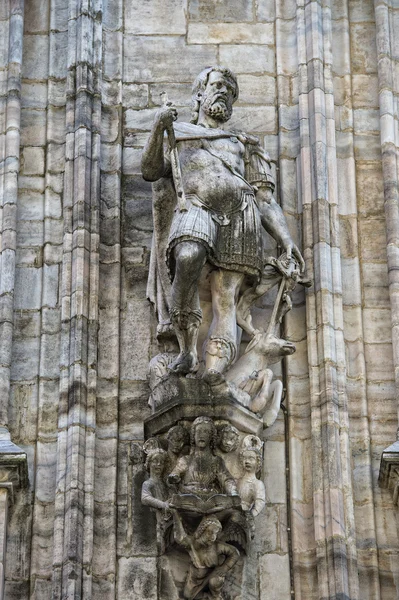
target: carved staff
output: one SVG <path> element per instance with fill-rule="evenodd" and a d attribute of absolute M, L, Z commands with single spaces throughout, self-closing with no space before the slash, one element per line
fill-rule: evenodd
<path fill-rule="evenodd" d="M 173 180 L 177 196 L 177 204 L 179 212 L 183 212 L 187 211 L 187 205 L 184 191 L 181 171 L 176 140 L 173 127 L 173 123 L 167 127 L 167 132 L 170 149 L 170 155 L 172 171 Z M 172 103 L 168 101 L 168 96 L 166 92 L 162 92 L 160 95 L 164 106 L 170 106 Z"/>

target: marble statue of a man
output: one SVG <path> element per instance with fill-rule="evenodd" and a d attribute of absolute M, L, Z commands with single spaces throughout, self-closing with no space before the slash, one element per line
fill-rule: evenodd
<path fill-rule="evenodd" d="M 200 306 L 198 285 L 203 266 L 207 261 L 211 266 L 211 284 L 213 319 L 206 344 L 204 377 L 211 383 L 229 368 L 237 356 L 237 307 L 244 292 L 256 287 L 264 273 L 262 225 L 286 253 L 289 261 L 303 269 L 303 259 L 289 232 L 283 212 L 273 197 L 274 184 L 269 157 L 254 137 L 221 129 L 222 125 L 231 117 L 233 104 L 237 100 L 239 91 L 236 77 L 229 69 L 218 66 L 204 69 L 196 79 L 193 89 L 194 112 L 192 123 L 173 123 L 178 116 L 174 105 L 165 105 L 158 112 L 142 158 L 142 171 L 144 179 L 154 182 L 154 233 L 158 256 L 158 273 L 155 278 L 167 297 L 164 302 L 179 343 L 180 353 L 168 369 L 185 375 L 197 368 L 197 336 L 202 317 Z M 180 164 L 182 184 L 187 202 L 186 210 L 177 208 L 170 154 L 165 145 L 165 131 L 174 130 Z M 165 260 L 171 283 L 169 293 L 165 274 Z M 278 283 L 275 273 L 270 278 L 270 287 Z M 158 298 L 158 318 L 163 310 Z"/>

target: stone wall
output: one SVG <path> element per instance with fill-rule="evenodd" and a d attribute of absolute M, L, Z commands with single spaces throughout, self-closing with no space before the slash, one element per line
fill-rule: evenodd
<path fill-rule="evenodd" d="M 314 285 L 307 293 L 297 292 L 283 328 L 298 350 L 274 371 L 285 380 L 289 417 L 289 465 L 286 460 L 284 415 L 264 434 L 267 507 L 262 517 L 262 542 L 251 565 L 261 600 L 306 599 L 394 600 L 399 597 L 399 576 L 397 512 L 390 493 L 377 485 L 381 452 L 396 439 L 398 423 L 398 341 L 397 274 L 398 261 L 397 80 L 399 4 L 394 0 L 160 0 L 3 0 L 0 6 L 0 125 L 1 337 L 0 341 L 1 425 L 9 427 L 12 441 L 28 453 L 30 488 L 18 493 L 8 515 L 5 600 L 89 599 L 152 600 L 157 598 L 155 519 L 140 505 L 140 489 L 144 474 L 135 446 L 143 440 L 143 420 L 150 415 L 146 378 L 147 364 L 156 351 L 155 324 L 145 293 L 152 233 L 151 188 L 140 176 L 140 155 L 164 89 L 177 105 L 180 120 L 190 120 L 191 82 L 204 66 L 221 62 L 236 72 L 241 91 L 230 126 L 259 135 L 273 162 L 280 202 L 293 235 L 304 254 Z M 290 573 L 285 472 L 289 478 L 293 553 Z M 262 324 L 271 306 L 256 309 L 256 323 Z"/>

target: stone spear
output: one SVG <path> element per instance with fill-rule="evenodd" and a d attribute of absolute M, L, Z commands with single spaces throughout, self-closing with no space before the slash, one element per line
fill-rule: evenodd
<path fill-rule="evenodd" d="M 167 132 L 170 149 L 170 155 L 172 171 L 173 180 L 177 196 L 177 204 L 179 212 L 183 212 L 187 211 L 187 205 L 184 191 L 181 171 L 176 140 L 173 127 L 173 123 L 167 127 Z M 166 92 L 162 92 L 160 95 L 164 106 L 170 106 L 172 103 L 168 101 L 168 96 Z"/>

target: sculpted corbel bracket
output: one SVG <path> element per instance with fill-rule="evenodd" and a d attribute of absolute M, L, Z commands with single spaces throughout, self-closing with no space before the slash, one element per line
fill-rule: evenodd
<path fill-rule="evenodd" d="M 244 562 L 255 534 L 255 519 L 265 507 L 266 499 L 264 483 L 258 478 L 262 464 L 263 443 L 258 436 L 241 432 L 227 420 L 219 420 L 203 415 L 194 419 L 181 421 L 156 437 L 151 437 L 144 443 L 145 467 L 149 475 L 142 485 L 141 502 L 157 513 L 157 529 L 160 555 L 165 555 L 164 566 L 168 557 L 173 557 L 169 569 L 180 560 L 179 574 L 174 583 L 184 598 L 189 600 L 207 598 L 218 600 L 231 597 L 226 588 L 232 585 L 227 579 L 240 580 Z M 186 557 L 181 563 L 183 550 Z"/>
<path fill-rule="evenodd" d="M 399 507 L 399 441 L 396 442 L 384 450 L 382 454 L 380 468 L 379 481 L 380 487 L 389 489 L 392 493 L 394 504 Z"/>

